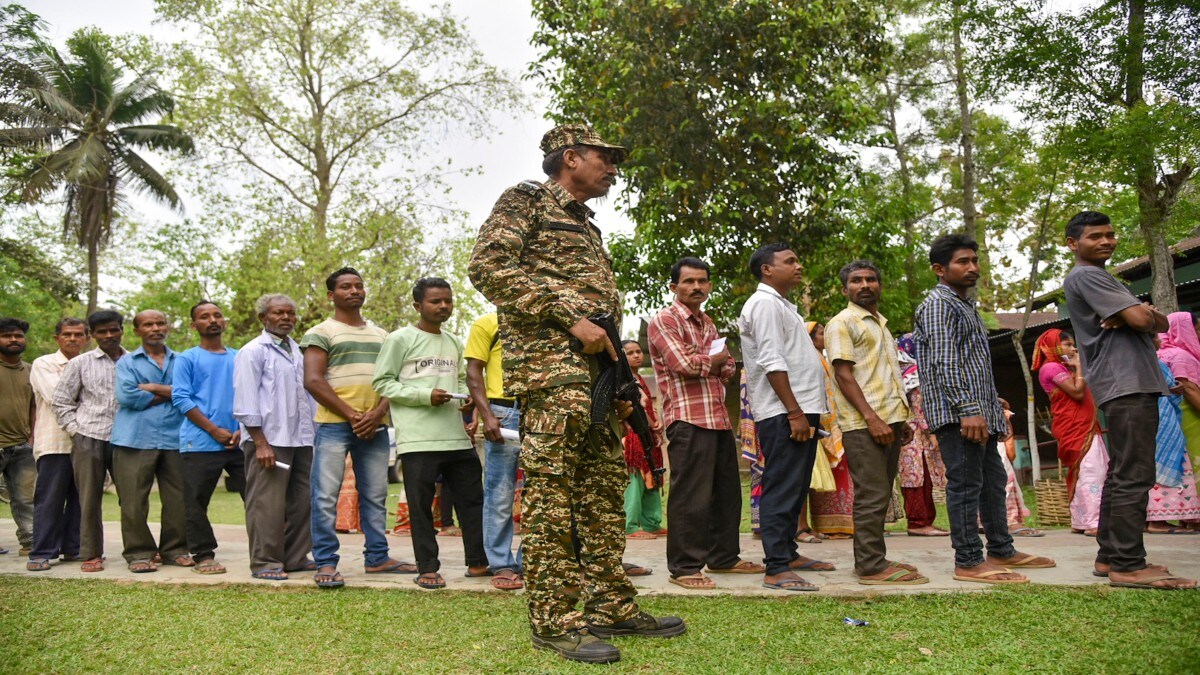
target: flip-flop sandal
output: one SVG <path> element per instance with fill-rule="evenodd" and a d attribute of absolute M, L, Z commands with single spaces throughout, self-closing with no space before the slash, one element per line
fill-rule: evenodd
<path fill-rule="evenodd" d="M 331 573 L 318 571 L 314 576 L 314 580 L 318 588 L 327 589 L 333 589 L 345 587 L 345 583 L 341 573 L 335 570 Z"/>
<path fill-rule="evenodd" d="M 809 582 L 799 579 L 787 579 L 774 583 L 762 582 L 764 588 L 787 591 L 793 591 L 797 592 L 804 591 L 818 591 L 819 587 Z"/>
<path fill-rule="evenodd" d="M 820 544 L 823 540 L 819 537 L 815 535 L 812 531 L 807 530 L 797 534 L 794 540 L 799 543 L 810 544 Z"/>
<path fill-rule="evenodd" d="M 197 563 L 191 570 L 198 574 L 208 575 L 223 574 L 227 572 L 225 567 L 214 559 L 210 559 Z"/>
<path fill-rule="evenodd" d="M 951 535 L 948 531 L 938 530 L 931 532 L 917 532 L 913 530 L 907 530 L 907 536 L 920 537 L 942 537 Z M 1009 534 L 1015 534 L 1014 532 Z"/>
<path fill-rule="evenodd" d="M 859 578 L 859 584 L 864 585 L 894 586 L 913 585 L 918 585 L 925 584 L 929 582 L 928 578 L 914 571 L 911 571 L 900 568 L 894 568 L 896 570 L 884 578 L 880 579 Z M 915 578 L 905 579 L 905 577 L 916 574 Z"/>
<path fill-rule="evenodd" d="M 1056 562 L 1050 559 L 1029 554 L 1021 554 L 1024 556 L 1017 560 L 1007 560 L 996 558 L 990 556 L 988 561 L 994 564 L 1010 568 L 1041 569 L 1056 567 Z"/>
<path fill-rule="evenodd" d="M 717 588 L 716 583 L 702 574 L 696 574 L 677 577 L 669 577 L 668 582 L 688 590 L 712 590 Z"/>
<path fill-rule="evenodd" d="M 150 573 L 158 571 L 158 567 L 154 563 L 149 560 L 140 560 L 129 563 L 128 568 L 131 573 Z"/>
<path fill-rule="evenodd" d="M 180 555 L 171 560 L 162 564 L 184 567 L 194 567 L 196 564 L 191 555 Z"/>
<path fill-rule="evenodd" d="M 1110 586 L 1117 587 L 1140 589 L 1157 590 L 1194 590 L 1194 587 L 1167 586 L 1155 586 L 1154 582 L 1176 580 L 1184 580 L 1184 578 L 1168 574 L 1162 574 L 1148 577 L 1136 582 L 1119 582 L 1110 580 Z"/>
<path fill-rule="evenodd" d="M 416 564 L 399 561 L 393 561 L 381 569 L 374 570 L 366 569 L 364 573 L 371 574 L 417 574 L 419 571 Z"/>
<path fill-rule="evenodd" d="M 835 571 L 836 567 L 831 563 L 815 559 L 808 559 L 807 562 L 799 563 L 802 558 L 798 558 L 789 563 L 789 567 L 794 570 L 827 571 Z"/>
<path fill-rule="evenodd" d="M 447 527 L 438 532 L 436 536 L 447 537 L 459 537 L 463 536 L 462 529 L 456 526 L 450 526 L 452 527 Z"/>
<path fill-rule="evenodd" d="M 1044 531 L 1029 527 L 1024 527 L 1009 531 L 1011 536 L 1030 537 L 1044 537 L 1045 535 Z"/>
<path fill-rule="evenodd" d="M 286 572 L 281 568 L 267 568 L 252 572 L 252 577 L 259 580 L 282 581 L 288 580 L 289 578 Z"/>
<path fill-rule="evenodd" d="M 81 562 L 80 571 L 86 573 L 99 572 L 105 570 L 105 563 L 103 558 L 94 558 Z"/>
<path fill-rule="evenodd" d="M 413 579 L 415 584 L 424 589 L 429 590 L 434 590 L 444 588 L 446 585 L 444 579 L 438 574 L 434 573 L 432 577 L 423 574 Z"/>
<path fill-rule="evenodd" d="M 26 567 L 27 571 L 46 571 L 51 569 L 51 562 L 47 559 L 31 559 L 27 562 Z"/>
<path fill-rule="evenodd" d="M 725 574 L 761 574 L 765 572 L 765 566 L 745 560 L 741 560 L 731 568 L 713 568 L 709 567 L 707 571 L 710 573 Z"/>
<path fill-rule="evenodd" d="M 494 575 L 491 581 L 491 585 L 498 590 L 507 591 L 514 591 L 523 588 L 523 581 L 520 575 L 511 570 L 503 569 Z"/>
<path fill-rule="evenodd" d="M 1146 533 L 1151 534 L 1176 535 L 1191 535 L 1200 534 L 1200 530 L 1195 530 L 1185 527 L 1173 526 L 1165 530 L 1161 530 L 1157 531 L 1148 529 L 1145 530 Z"/>
<path fill-rule="evenodd" d="M 910 572 L 918 572 L 916 566 L 906 563 L 894 561 L 885 561 L 887 567 L 897 568 L 906 570 Z"/>
<path fill-rule="evenodd" d="M 626 535 L 626 539 L 653 540 L 659 538 L 654 534 L 649 532 L 643 531 L 636 531 Z"/>
<path fill-rule="evenodd" d="M 967 582 L 973 582 L 989 584 L 1026 584 L 1030 582 L 1027 578 L 1017 579 L 999 579 L 993 578 L 999 575 L 1012 573 L 1007 570 L 994 570 L 974 575 L 967 576 L 956 574 L 952 577 L 956 580 Z"/>
<path fill-rule="evenodd" d="M 648 576 L 652 574 L 653 570 L 650 568 L 632 563 L 622 562 L 623 568 L 627 576 Z"/>

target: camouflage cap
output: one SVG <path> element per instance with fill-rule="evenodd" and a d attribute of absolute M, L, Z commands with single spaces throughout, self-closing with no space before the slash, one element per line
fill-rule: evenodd
<path fill-rule="evenodd" d="M 584 145 L 608 149 L 612 151 L 612 158 L 614 163 L 621 163 L 625 158 L 628 150 L 624 147 L 605 142 L 591 126 L 584 124 L 574 123 L 559 126 L 547 132 L 541 140 L 540 147 L 544 154 L 549 154 L 559 149 L 579 145 Z"/>

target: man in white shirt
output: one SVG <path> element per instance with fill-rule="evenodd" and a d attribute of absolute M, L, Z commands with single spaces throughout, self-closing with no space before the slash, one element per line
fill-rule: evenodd
<path fill-rule="evenodd" d="M 58 426 L 52 405 L 54 390 L 69 361 L 78 356 L 90 339 L 86 322 L 76 318 L 63 318 L 56 324 L 54 338 L 59 347 L 55 353 L 41 356 L 32 363 L 30 377 L 37 405 L 33 450 L 38 472 L 34 497 L 34 541 L 27 565 L 28 571 L 46 571 L 60 555 L 67 560 L 77 559 L 80 551 L 80 531 L 81 515 L 78 491 L 75 484 L 71 456 L 73 446 L 71 437 Z"/>
<path fill-rule="evenodd" d="M 760 284 L 743 308 L 738 322 L 746 371 L 751 407 L 766 462 L 763 474 L 760 519 L 766 573 L 763 586 L 785 591 L 815 591 L 819 588 L 798 576 L 793 570 L 833 571 L 833 565 L 800 556 L 794 539 L 800 510 L 806 499 L 815 459 L 820 415 L 828 411 L 824 368 L 795 305 L 785 297 L 803 282 L 797 255 L 782 243 L 762 246 L 751 256 L 750 269 Z"/>

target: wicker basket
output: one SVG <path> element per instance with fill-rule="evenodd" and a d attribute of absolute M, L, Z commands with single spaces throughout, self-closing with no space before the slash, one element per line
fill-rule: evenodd
<path fill-rule="evenodd" d="M 1036 482 L 1035 489 L 1035 495 L 1037 506 L 1038 524 L 1042 526 L 1069 526 L 1071 522 L 1066 480 L 1060 477 L 1054 478 L 1044 478 Z M 1061 463 L 1060 462 L 1058 475 L 1063 476 Z"/>

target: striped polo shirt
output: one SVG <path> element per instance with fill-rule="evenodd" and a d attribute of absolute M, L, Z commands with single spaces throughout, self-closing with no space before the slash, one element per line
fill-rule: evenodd
<path fill-rule="evenodd" d="M 310 329 L 300 342 L 300 348 L 304 350 L 310 347 L 318 348 L 327 353 L 326 379 L 336 394 L 356 411 L 363 412 L 371 410 L 378 404 L 380 397 L 372 388 L 375 365 L 381 346 L 388 333 L 374 324 L 368 323 L 363 326 L 351 326 L 330 318 Z M 342 423 L 347 421 L 335 412 L 318 403 L 315 418 L 317 423 Z"/>

